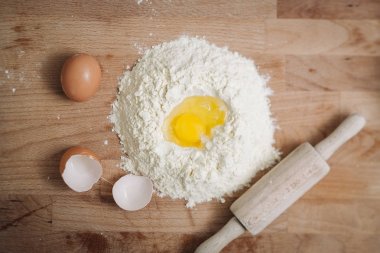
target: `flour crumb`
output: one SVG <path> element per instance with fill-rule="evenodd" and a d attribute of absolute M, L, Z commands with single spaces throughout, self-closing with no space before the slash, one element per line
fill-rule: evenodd
<path fill-rule="evenodd" d="M 151 32 L 150 31 L 149 36 L 152 37 L 153 33 Z"/>
<path fill-rule="evenodd" d="M 143 0 L 136 0 L 136 3 L 139 5 L 143 3 L 145 1 Z"/>
<path fill-rule="evenodd" d="M 16 88 L 12 88 L 12 93 L 15 94 L 16 90 Z"/>
<path fill-rule="evenodd" d="M 59 120 L 61 119 L 60 115 L 58 114 L 56 118 Z"/>
<path fill-rule="evenodd" d="M 22 58 L 25 54 L 25 51 L 23 50 L 19 50 L 18 48 L 17 52 L 17 56 L 18 58 Z"/>
<path fill-rule="evenodd" d="M 108 145 L 108 140 L 104 140 L 103 144 L 106 145 Z"/>
<path fill-rule="evenodd" d="M 121 168 L 132 173 L 150 177 L 159 196 L 169 196 L 174 199 L 187 199 L 187 207 L 193 208 L 196 204 L 216 199 L 223 203 L 223 197 L 247 186 L 258 171 L 268 168 L 279 159 L 279 151 L 273 147 L 275 126 L 270 110 L 270 99 L 271 91 L 267 86 L 268 78 L 259 74 L 253 61 L 227 49 L 215 46 L 204 39 L 184 36 L 176 40 L 160 44 L 146 50 L 132 70 L 127 70 L 120 79 L 117 99 L 113 103 L 110 120 L 114 125 L 114 131 L 118 134 L 124 154 L 121 159 Z M 174 107 L 190 96 L 213 96 L 222 99 L 228 108 L 224 125 L 213 128 L 213 137 L 205 142 L 204 148 L 183 148 L 165 139 L 162 129 L 164 120 Z"/>
<path fill-rule="evenodd" d="M 5 70 L 4 72 L 7 79 L 10 79 L 11 78 L 11 74 L 10 74 L 9 70 Z"/>
<path fill-rule="evenodd" d="M 134 47 L 138 50 L 138 54 L 142 55 L 142 54 L 146 53 L 145 52 L 148 48 L 146 46 L 138 44 L 139 43 L 134 43 Z"/>

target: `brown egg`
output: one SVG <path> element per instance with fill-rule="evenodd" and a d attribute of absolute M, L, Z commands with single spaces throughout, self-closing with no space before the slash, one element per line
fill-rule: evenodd
<path fill-rule="evenodd" d="M 98 182 L 101 177 L 103 169 L 97 156 L 94 152 L 88 149 L 78 146 L 69 149 L 64 153 L 60 161 L 60 172 L 63 179 L 66 184 L 73 190 L 77 192 L 84 192 L 90 190 L 94 184 Z"/>
<path fill-rule="evenodd" d="M 101 77 L 101 71 L 100 66 L 97 60 L 92 56 L 85 54 L 75 54 L 66 60 L 61 72 L 61 82 L 63 90 L 67 96 L 71 99 L 75 101 L 85 101 L 92 97 L 96 92 L 99 89 Z"/>

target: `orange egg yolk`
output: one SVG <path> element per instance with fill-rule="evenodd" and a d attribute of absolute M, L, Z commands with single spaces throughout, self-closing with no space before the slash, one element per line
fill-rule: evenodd
<path fill-rule="evenodd" d="M 201 148 L 203 145 L 201 137 L 212 138 L 212 129 L 217 126 L 224 124 L 226 115 L 226 107 L 224 103 L 221 99 L 209 96 L 193 96 L 185 99 L 178 105 L 175 107 L 165 120 L 164 125 L 164 134 L 166 139 L 182 147 L 192 147 Z"/>

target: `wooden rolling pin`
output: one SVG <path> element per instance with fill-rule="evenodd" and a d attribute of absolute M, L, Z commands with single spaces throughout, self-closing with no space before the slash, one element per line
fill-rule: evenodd
<path fill-rule="evenodd" d="M 362 116 L 354 114 L 345 119 L 333 133 L 319 143 L 314 148 L 308 143 L 302 144 L 298 147 L 256 183 L 239 198 L 233 203 L 230 209 L 235 216 L 229 220 L 227 224 L 213 236 L 204 242 L 196 249 L 195 253 L 212 253 L 221 251 L 227 244 L 242 234 L 247 230 L 254 235 L 259 233 L 296 201 L 324 177 L 330 170 L 329 166 L 326 162 L 337 149 L 347 141 L 358 133 L 365 126 L 365 120 Z"/>

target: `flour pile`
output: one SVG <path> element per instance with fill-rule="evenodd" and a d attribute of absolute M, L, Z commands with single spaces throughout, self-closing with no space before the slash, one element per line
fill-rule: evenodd
<path fill-rule="evenodd" d="M 174 199 L 181 198 L 187 200 L 187 206 L 192 207 L 197 203 L 208 201 L 215 198 L 223 202 L 223 196 L 247 186 L 256 172 L 272 165 L 279 157 L 279 152 L 273 147 L 275 127 L 271 118 L 269 96 L 271 91 L 266 85 L 267 78 L 260 76 L 253 62 L 225 48 L 220 48 L 200 38 L 182 37 L 177 40 L 157 45 L 147 51 L 130 72 L 126 71 L 120 80 L 118 97 L 114 103 L 110 119 L 120 139 L 125 156 L 122 157 L 122 168 L 135 174 L 148 176 L 153 182 L 156 190 L 160 196 L 169 196 Z M 205 141 L 204 148 L 184 148 L 166 140 L 162 129 L 165 118 L 173 108 L 189 96 L 211 96 L 221 98 L 227 106 L 227 113 L 224 125 L 216 127 L 213 131 L 213 138 Z"/>

